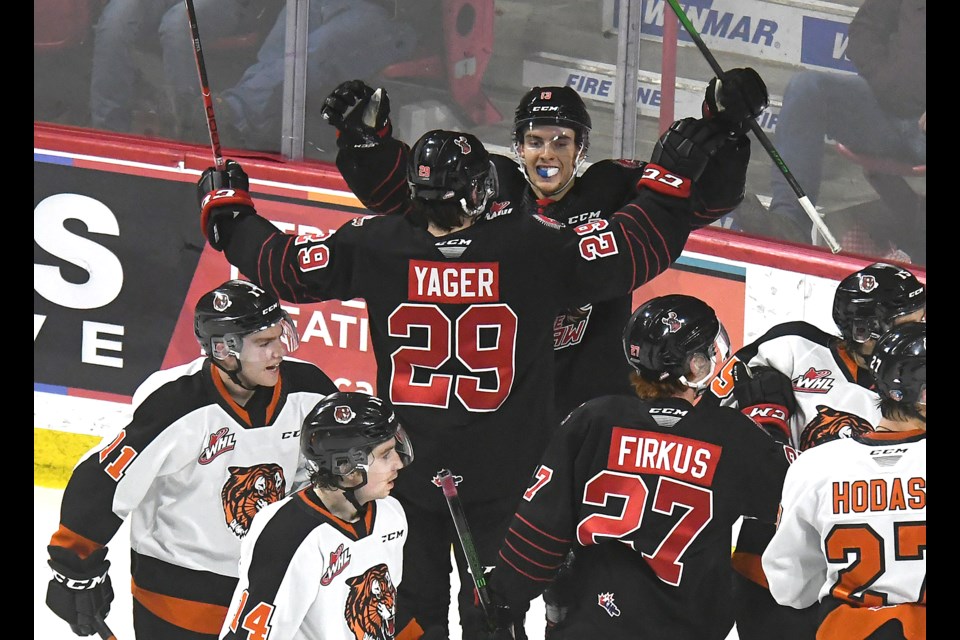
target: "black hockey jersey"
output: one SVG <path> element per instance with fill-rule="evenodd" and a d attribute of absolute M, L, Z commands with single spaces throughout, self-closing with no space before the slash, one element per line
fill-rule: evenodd
<path fill-rule="evenodd" d="M 745 416 L 728 408 L 696 406 L 677 398 L 648 402 L 621 396 L 594 399 L 575 410 L 558 429 L 525 491 L 502 547 L 489 585 L 514 608 L 538 596 L 552 579 L 570 547 L 577 552 L 571 579 L 575 593 L 560 637 L 644 640 L 723 640 L 733 626 L 730 550 L 732 525 L 742 514 L 774 522 L 783 479 L 789 464 L 786 452 Z"/>
<path fill-rule="evenodd" d="M 622 353 L 622 331 L 633 309 L 631 292 L 612 299 L 594 301 L 580 306 L 561 309 L 552 323 L 556 363 L 555 394 L 558 421 L 585 400 L 608 394 L 632 394 L 629 378 L 630 368 Z M 606 219 L 636 195 L 636 186 L 647 163 L 629 160 L 602 160 L 591 165 L 575 180 L 568 193 L 561 200 L 537 199 L 517 162 L 507 156 L 491 154 L 499 182 L 499 199 L 511 208 L 533 215 L 543 215 L 571 227 L 596 219 Z M 376 212 L 394 214 L 404 213 L 409 202 L 405 173 L 409 148 L 390 137 L 375 148 L 344 148 L 338 152 L 337 165 L 350 188 L 367 207 Z M 726 204 L 714 207 L 696 204 L 690 212 L 689 223 L 695 228 L 708 224 L 732 210 L 738 201 L 737 194 L 706 194 Z"/>
<path fill-rule="evenodd" d="M 553 395 L 554 369 L 552 323 L 560 309 L 624 295 L 665 270 L 680 254 L 690 230 L 683 217 L 690 200 L 642 189 L 636 199 L 606 220 L 595 220 L 571 229 L 548 218 L 516 212 L 509 203 L 496 201 L 471 227 L 437 238 L 402 215 L 368 216 L 350 221 L 329 236 L 283 234 L 266 219 L 253 215 L 239 218 L 224 254 L 245 275 L 291 304 L 360 297 L 366 301 L 377 370 L 377 393 L 390 400 L 416 448 L 416 461 L 398 479 L 394 492 L 433 510 L 446 508 L 432 477 L 446 466 L 465 478 L 459 489 L 464 502 L 519 494 L 555 426 Z"/>

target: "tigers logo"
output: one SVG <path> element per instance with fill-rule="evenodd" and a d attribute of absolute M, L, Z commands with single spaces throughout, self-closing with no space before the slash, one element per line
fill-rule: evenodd
<path fill-rule="evenodd" d="M 661 319 L 661 323 L 667 326 L 670 333 L 675 333 L 681 329 L 683 322 L 679 320 L 675 312 L 671 311 L 667 316 Z"/>
<path fill-rule="evenodd" d="M 343 405 L 335 406 L 334 413 L 334 418 L 338 423 L 345 424 L 349 423 L 353 419 L 355 414 L 349 406 Z"/>
<path fill-rule="evenodd" d="M 395 636 L 395 624 L 396 590 L 386 565 L 381 563 L 368 570 L 361 575 L 347 579 L 346 583 L 350 590 L 347 596 L 344 614 L 346 622 L 356 640 L 392 640 Z"/>
<path fill-rule="evenodd" d="M 283 498 L 285 494 L 285 480 L 282 466 L 272 463 L 266 463 L 247 467 L 229 466 L 230 476 L 221 490 L 221 496 L 227 527 L 241 539 L 247 534 L 253 518 L 260 509 Z"/>
<path fill-rule="evenodd" d="M 460 136 L 454 139 L 454 143 L 459 147 L 464 155 L 471 153 L 472 147 L 464 136 Z"/>
<path fill-rule="evenodd" d="M 859 287 L 862 292 L 869 293 L 876 289 L 878 285 L 875 276 L 871 275 L 861 275 L 859 279 Z"/>
<path fill-rule="evenodd" d="M 617 617 L 621 615 L 621 612 L 614 602 L 614 597 L 612 593 L 602 593 L 598 595 L 598 605 L 604 608 L 607 613 L 610 617 Z"/>
<path fill-rule="evenodd" d="M 800 448 L 801 452 L 823 443 L 843 438 L 847 438 L 873 431 L 872 425 L 857 415 L 839 411 L 825 405 L 817 405 L 817 414 L 803 430 L 800 437 Z"/>
<path fill-rule="evenodd" d="M 333 580 L 338 575 L 348 566 L 351 560 L 351 554 L 349 548 L 345 548 L 341 543 L 336 550 L 330 553 L 330 563 L 324 571 L 320 581 L 322 586 L 328 586 Z"/>

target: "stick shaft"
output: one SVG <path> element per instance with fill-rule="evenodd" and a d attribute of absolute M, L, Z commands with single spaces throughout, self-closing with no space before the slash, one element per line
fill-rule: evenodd
<path fill-rule="evenodd" d="M 833 253 L 837 253 L 842 249 L 805 193 L 801 186 L 787 166 L 774 146 L 759 124 L 756 119 L 750 118 L 749 123 L 750 127 L 756 138 L 764 148 L 795 193 L 801 206 Z M 719 64 L 692 24 L 677 0 L 667 0 L 673 11 L 700 51 L 718 78 L 723 78 L 724 72 Z"/>
<path fill-rule="evenodd" d="M 222 170 L 226 167 L 222 154 L 211 94 L 209 87 L 195 10 L 193 0 L 184 0 L 188 16 L 188 21 L 194 46 L 194 51 L 200 85 L 204 106 L 214 163 L 217 170 Z"/>
<path fill-rule="evenodd" d="M 473 578 L 481 606 L 491 630 L 494 628 L 492 611 L 493 607 L 487 586 L 483 568 L 460 500 L 452 472 L 444 468 L 439 474 L 442 489 L 455 525 L 459 541 Z"/>
<path fill-rule="evenodd" d="M 102 640 L 116 640 L 116 637 L 104 621 L 104 619 L 98 616 L 94 618 L 94 625 L 96 628 L 98 634 Z"/>

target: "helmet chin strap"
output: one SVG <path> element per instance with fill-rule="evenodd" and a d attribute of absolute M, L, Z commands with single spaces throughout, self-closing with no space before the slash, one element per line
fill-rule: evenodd
<path fill-rule="evenodd" d="M 225 373 L 226 373 L 230 380 L 245 390 L 252 391 L 256 390 L 258 385 L 254 385 L 253 387 L 249 387 L 240 380 L 238 375 L 242 369 L 242 364 L 239 358 L 236 358 L 238 366 L 235 370 L 231 371 L 224 367 L 218 359 L 210 357 L 216 367 Z"/>

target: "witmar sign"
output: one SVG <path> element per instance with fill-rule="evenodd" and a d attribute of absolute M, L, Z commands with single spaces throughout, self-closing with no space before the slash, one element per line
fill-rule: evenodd
<path fill-rule="evenodd" d="M 762 0 L 682 0 L 679 4 L 696 31 L 711 51 L 732 53 L 793 66 L 855 72 L 855 68 L 846 56 L 847 28 L 856 11 L 855 7 L 817 0 L 794 0 L 788 3 Z M 675 20 L 673 10 L 665 0 L 642 0 L 640 38 L 653 41 L 662 41 L 665 16 Z M 618 32 L 620 0 L 603 0 L 603 25 L 606 32 Z M 695 46 L 691 37 L 682 26 L 678 26 L 679 43 L 684 46 Z"/>
<path fill-rule="evenodd" d="M 158 176 L 126 167 L 123 173 L 108 163 L 35 154 L 34 271 L 34 379 L 36 391 L 124 401 L 152 371 L 186 362 L 201 354 L 192 327 L 194 305 L 201 295 L 225 280 L 239 275 L 223 256 L 207 246 L 200 231 L 194 173 L 171 172 Z M 284 305 L 296 321 L 302 344 L 295 357 L 316 362 L 346 390 L 372 391 L 374 363 L 370 350 L 365 307 L 362 301 L 333 301 L 300 307 Z M 321 230 L 329 232 L 361 212 L 344 207 L 266 195 L 251 186 L 259 211 L 283 230 L 300 232 Z"/>

